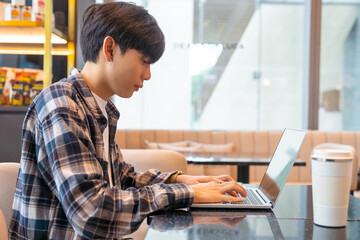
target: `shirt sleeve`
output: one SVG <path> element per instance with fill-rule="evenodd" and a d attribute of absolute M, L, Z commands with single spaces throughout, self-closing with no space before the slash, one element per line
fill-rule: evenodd
<path fill-rule="evenodd" d="M 135 231 L 147 215 L 158 210 L 174 208 L 186 207 L 192 204 L 194 195 L 191 188 L 184 184 L 167 184 L 163 183 L 171 173 L 163 174 L 158 173 L 136 176 L 138 184 L 129 184 L 130 187 L 122 189 L 118 185 L 110 189 L 104 178 L 104 171 L 96 156 L 96 150 L 86 126 L 87 122 L 85 117 L 80 115 L 78 111 L 65 108 L 57 108 L 42 119 L 40 126 L 46 153 L 41 155 L 38 163 L 45 181 L 52 191 L 60 201 L 67 218 L 78 235 L 88 238 L 115 238 Z M 127 164 L 121 167 L 132 169 Z M 148 182 L 141 179 L 149 178 Z M 153 185 L 145 185 L 149 182 Z"/>
<path fill-rule="evenodd" d="M 177 171 L 162 173 L 156 169 L 150 169 L 145 172 L 136 172 L 134 168 L 131 164 L 127 163 L 124 161 L 120 150 L 117 144 L 115 142 L 115 151 L 117 160 L 120 164 L 119 169 L 119 176 L 121 184 L 121 188 L 124 189 L 131 187 L 140 188 L 147 185 L 152 185 L 158 183 L 165 183 L 171 176 L 177 172 Z"/>
<path fill-rule="evenodd" d="M 165 214 L 150 216 L 151 224 L 150 226 L 151 228 L 161 232 L 178 230 L 182 230 L 193 227 L 194 223 L 194 219 L 190 212 L 186 211 L 176 211 L 169 215 Z"/>

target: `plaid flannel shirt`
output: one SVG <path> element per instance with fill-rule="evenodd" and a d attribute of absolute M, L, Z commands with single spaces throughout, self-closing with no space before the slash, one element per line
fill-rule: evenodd
<path fill-rule="evenodd" d="M 83 78 L 77 73 L 44 89 L 29 107 L 23 124 L 22 137 L 22 149 L 20 166 L 13 204 L 12 217 L 9 228 L 9 235 L 11 239 L 51 239 L 118 238 L 137 229 L 146 216 L 155 211 L 189 206 L 193 201 L 193 192 L 190 187 L 184 184 L 167 184 L 163 183 L 175 172 L 161 173 L 156 170 L 150 170 L 144 173 L 134 171 L 133 167 L 123 161 L 120 150 L 114 140 L 119 114 L 114 105 L 109 101 L 106 107 L 109 121 L 109 150 L 113 173 L 114 187 L 110 189 L 107 162 L 104 158 L 104 150 L 102 134 L 107 122 Z"/>

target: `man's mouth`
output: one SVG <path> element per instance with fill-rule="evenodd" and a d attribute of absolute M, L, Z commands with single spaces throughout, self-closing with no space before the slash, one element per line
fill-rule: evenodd
<path fill-rule="evenodd" d="M 134 85 L 135 92 L 136 91 L 137 91 L 144 86 L 140 85 Z"/>

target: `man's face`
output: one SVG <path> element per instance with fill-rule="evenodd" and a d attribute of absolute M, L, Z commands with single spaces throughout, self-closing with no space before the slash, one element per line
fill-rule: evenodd
<path fill-rule="evenodd" d="M 118 45 L 116 45 L 113 52 L 113 61 L 110 63 L 106 63 L 105 71 L 106 79 L 108 85 L 112 92 L 120 97 L 124 98 L 128 98 L 132 96 L 134 92 L 139 90 L 139 88 L 142 88 L 144 80 L 149 80 L 151 76 L 149 58 L 144 57 L 143 54 L 133 49 L 128 49 L 122 56 L 120 49 Z"/>

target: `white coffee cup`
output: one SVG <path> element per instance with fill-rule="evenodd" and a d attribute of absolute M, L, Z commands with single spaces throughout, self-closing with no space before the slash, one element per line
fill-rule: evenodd
<path fill-rule="evenodd" d="M 312 159 L 312 182 L 313 204 L 314 223 L 321 226 L 332 227 L 342 227 L 346 226 L 348 210 L 349 198 L 351 182 L 352 166 L 352 161 L 353 157 L 351 152 L 337 149 L 315 149 L 312 153 L 311 157 Z"/>

